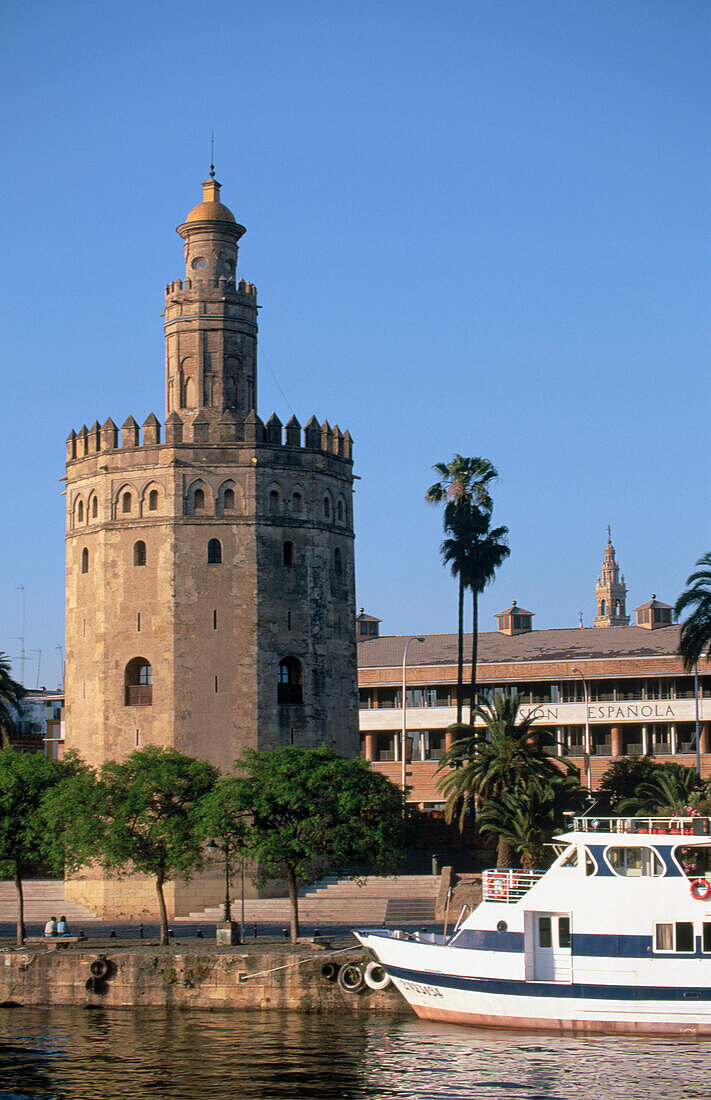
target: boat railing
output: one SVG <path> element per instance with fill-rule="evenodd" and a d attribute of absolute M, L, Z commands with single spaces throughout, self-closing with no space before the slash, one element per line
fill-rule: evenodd
<path fill-rule="evenodd" d="M 514 903 L 520 900 L 543 876 L 546 872 L 542 870 L 514 869 L 505 870 L 491 869 L 483 872 L 482 879 L 482 896 L 484 901 L 490 901 Z"/>
<path fill-rule="evenodd" d="M 608 833 L 622 833 L 700 836 L 706 836 L 710 834 L 709 817 L 694 814 L 693 816 L 662 817 L 573 817 L 573 830 L 585 833 L 603 832 Z"/>

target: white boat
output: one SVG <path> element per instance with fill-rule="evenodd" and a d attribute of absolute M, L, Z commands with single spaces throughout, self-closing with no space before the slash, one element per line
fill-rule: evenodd
<path fill-rule="evenodd" d="M 556 838 L 557 859 L 547 871 L 489 870 L 482 875 L 483 900 L 448 936 L 378 929 L 357 931 L 355 936 L 374 955 L 419 1017 L 474 1026 L 651 1035 L 711 1035 L 711 839 L 709 818 L 696 816 L 679 818 L 573 818 L 572 828 Z"/>

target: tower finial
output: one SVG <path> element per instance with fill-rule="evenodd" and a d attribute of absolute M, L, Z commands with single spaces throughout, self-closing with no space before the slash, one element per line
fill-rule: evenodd
<path fill-rule="evenodd" d="M 608 543 L 612 542 L 611 541 L 611 530 L 610 525 L 607 526 L 608 538 Z"/>
<path fill-rule="evenodd" d="M 209 175 L 211 179 L 215 177 L 214 156 L 214 130 L 211 133 L 211 159 Z"/>

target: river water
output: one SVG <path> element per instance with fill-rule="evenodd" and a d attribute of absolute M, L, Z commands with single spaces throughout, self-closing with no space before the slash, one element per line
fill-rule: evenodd
<path fill-rule="evenodd" d="M 698 1100 L 711 1097 L 711 1040 L 569 1039 L 534 1034 L 487 1032 L 403 1019 L 304 1016 L 284 1013 L 223 1013 L 0 1008 L 0 1100 L 100 1100 L 128 1097 L 161 1100 L 357 1100 L 374 1097 L 406 1097 L 417 1100 L 659 1100 Z"/>

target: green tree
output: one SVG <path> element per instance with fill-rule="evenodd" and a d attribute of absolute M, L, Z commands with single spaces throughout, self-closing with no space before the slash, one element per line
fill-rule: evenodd
<path fill-rule="evenodd" d="M 708 662 L 711 657 L 711 551 L 702 556 L 696 563 L 697 569 L 686 579 L 687 589 L 677 598 L 674 615 L 679 616 L 689 608 L 693 609 L 681 627 L 678 650 L 687 671 L 692 670 L 704 653 Z"/>
<path fill-rule="evenodd" d="M 618 808 L 621 813 L 633 814 L 645 816 L 682 816 L 706 803 L 709 787 L 708 782 L 700 779 L 695 768 L 690 768 L 672 761 L 653 765 L 648 778 L 641 781 L 633 794 L 619 802 Z"/>
<path fill-rule="evenodd" d="M 230 877 L 237 863 L 243 859 L 247 845 L 248 823 L 241 792 L 241 781 L 233 776 L 225 776 L 220 778 L 212 789 L 202 799 L 198 808 L 198 816 L 203 835 L 220 850 L 225 877 L 224 921 L 231 921 Z"/>
<path fill-rule="evenodd" d="M 449 527 L 450 535 L 442 544 L 442 554 L 444 561 L 450 564 L 452 571 L 472 594 L 472 636 L 469 723 L 473 725 L 476 702 L 478 643 L 478 597 L 493 579 L 496 571 L 511 553 L 505 540 L 509 529 L 505 527 L 491 528 L 491 513 L 461 504 L 452 513 Z"/>
<path fill-rule="evenodd" d="M 476 801 L 483 812 L 494 799 L 503 800 L 506 795 L 515 800 L 528 795 L 535 789 L 540 795 L 546 785 L 557 785 L 567 774 L 577 782 L 577 770 L 563 757 L 551 758 L 540 745 L 540 731 L 533 726 L 531 713 L 521 718 L 522 696 L 497 695 L 492 702 L 474 707 L 474 715 L 484 723 L 484 728 L 475 728 L 470 735 L 455 742 L 442 758 L 439 772 L 443 772 L 438 785 L 446 799 L 445 816 L 449 822 L 458 817 L 461 829 L 470 806 Z M 513 848 L 506 830 L 499 833 L 497 865 L 504 868 L 512 866 Z"/>
<path fill-rule="evenodd" d="M 11 738 L 16 729 L 16 715 L 22 700 L 26 694 L 25 688 L 10 676 L 10 660 L 4 653 L 0 652 L 0 748 L 8 748 L 11 743 Z"/>
<path fill-rule="evenodd" d="M 291 943 L 297 942 L 299 934 L 298 884 L 312 879 L 317 861 L 326 859 L 333 872 L 385 873 L 393 869 L 402 855 L 403 827 L 400 790 L 361 760 L 346 760 L 327 746 L 314 749 L 283 747 L 264 753 L 247 748 L 235 764 L 242 777 L 240 786 L 242 807 L 252 818 L 248 836 L 250 851 L 264 874 L 286 874 L 291 911 Z"/>
<path fill-rule="evenodd" d="M 0 750 L 0 877 L 13 879 L 17 893 L 17 942 L 20 946 L 24 941 L 24 911 L 23 880 L 32 867 L 49 857 L 52 838 L 48 828 L 43 809 L 43 800 L 49 790 L 67 776 L 78 765 L 74 757 L 60 763 L 47 758 L 41 754 L 16 752 L 11 747 Z"/>
<path fill-rule="evenodd" d="M 474 511 L 482 515 L 490 515 L 494 505 L 489 490 L 489 484 L 497 478 L 497 471 L 489 460 L 478 457 L 469 458 L 456 454 L 449 463 L 438 462 L 432 467 L 440 478 L 426 491 L 425 498 L 428 503 L 444 504 L 443 524 L 445 532 L 457 539 L 456 529 L 459 521 Z M 462 724 L 463 699 L 464 595 L 467 584 L 467 574 L 463 554 L 458 550 L 455 557 L 445 558 L 458 580 L 458 668 L 457 691 L 457 725 Z M 442 550 L 444 556 L 444 544 Z"/>
<path fill-rule="evenodd" d="M 651 756 L 633 754 L 626 757 L 620 757 L 612 762 L 601 777 L 598 788 L 601 796 L 607 802 L 612 813 L 617 813 L 620 803 L 636 796 L 641 785 L 653 782 L 656 766 Z"/>
<path fill-rule="evenodd" d="M 550 862 L 546 847 L 565 826 L 564 813 L 582 809 L 583 796 L 577 777 L 560 773 L 557 777 L 548 781 L 489 798 L 479 816 L 479 830 L 484 836 L 488 833 L 505 840 L 519 859 L 522 867 L 528 869 L 537 869 L 545 866 Z"/>
<path fill-rule="evenodd" d="M 91 853 L 108 870 L 121 875 L 126 867 L 154 877 L 161 925 L 161 944 L 168 943 L 168 923 L 163 888 L 165 883 L 179 877 L 187 880 L 204 866 L 205 856 L 202 830 L 198 810 L 200 800 L 213 788 L 218 776 L 217 770 L 207 762 L 184 755 L 174 750 L 151 746 L 135 751 L 123 761 L 105 763 L 89 798 L 85 816 L 63 832 L 62 843 L 67 858 L 74 864 L 81 862 Z M 81 792 L 81 782 L 63 788 L 67 806 L 81 814 L 81 808 L 77 805 Z M 59 803 L 59 792 L 54 814 Z"/>

